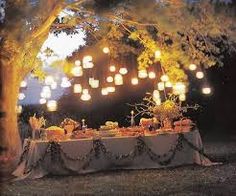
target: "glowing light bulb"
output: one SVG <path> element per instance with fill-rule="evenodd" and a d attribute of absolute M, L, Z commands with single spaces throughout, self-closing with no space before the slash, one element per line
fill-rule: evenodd
<path fill-rule="evenodd" d="M 21 81 L 20 86 L 20 87 L 24 88 L 27 87 L 27 82 L 25 81 Z"/>
<path fill-rule="evenodd" d="M 173 92 L 175 95 L 179 95 L 187 93 L 186 92 L 186 88 L 185 84 L 184 84 L 181 82 L 177 82 L 173 87 Z"/>
<path fill-rule="evenodd" d="M 23 113 L 22 112 L 23 108 L 21 107 L 23 106 L 19 105 L 17 107 L 16 105 L 16 110 L 17 114 Z"/>
<path fill-rule="evenodd" d="M 99 86 L 99 80 L 93 80 L 91 84 L 89 85 L 93 88 L 98 88 Z"/>
<path fill-rule="evenodd" d="M 49 100 L 47 103 L 47 107 L 48 111 L 52 112 L 57 110 L 57 101 L 55 100 Z"/>
<path fill-rule="evenodd" d="M 116 74 L 114 80 L 115 78 L 115 85 L 123 85 L 123 78 L 121 74 Z"/>
<path fill-rule="evenodd" d="M 83 68 L 85 69 L 89 69 L 94 67 L 94 65 L 92 61 L 92 56 L 88 56 L 90 55 L 86 56 L 83 58 Z"/>
<path fill-rule="evenodd" d="M 110 83 L 114 81 L 112 80 L 114 80 L 112 76 L 108 76 L 106 79 L 106 81 Z"/>
<path fill-rule="evenodd" d="M 127 74 L 128 72 L 127 68 L 120 68 L 119 73 L 123 75 Z"/>
<path fill-rule="evenodd" d="M 160 79 L 161 79 L 162 82 L 166 82 L 169 81 L 169 77 L 166 75 L 162 75 Z"/>
<path fill-rule="evenodd" d="M 49 76 L 51 75 L 45 77 L 45 83 L 46 85 L 50 85 L 54 83 L 55 82 L 53 76 Z"/>
<path fill-rule="evenodd" d="M 139 70 L 138 73 L 138 77 L 142 79 L 147 78 L 148 74 L 146 69 L 141 69 L 143 70 Z"/>
<path fill-rule="evenodd" d="M 203 87 L 202 89 L 202 93 L 206 95 L 212 94 L 211 93 L 211 88 L 209 87 Z"/>
<path fill-rule="evenodd" d="M 196 74 L 196 77 L 199 79 L 203 79 L 204 77 L 204 73 L 202 71 L 198 71 Z"/>
<path fill-rule="evenodd" d="M 161 105 L 161 99 L 159 97 L 158 99 L 154 99 L 155 104 L 157 105 Z"/>
<path fill-rule="evenodd" d="M 67 88 L 71 86 L 71 84 L 67 77 L 63 77 L 62 79 L 61 86 L 63 88 Z"/>
<path fill-rule="evenodd" d="M 115 87 L 111 86 L 109 87 L 107 87 L 107 91 L 111 93 L 115 92 L 116 88 L 115 90 Z"/>
<path fill-rule="evenodd" d="M 71 73 L 74 75 L 72 76 L 79 77 L 83 75 L 83 70 L 81 66 L 75 66 L 77 67 L 73 67 L 71 71 Z"/>
<path fill-rule="evenodd" d="M 82 92 L 82 88 L 81 84 L 74 84 L 73 88 L 73 92 L 76 93 L 81 93 Z"/>
<path fill-rule="evenodd" d="M 160 82 L 157 84 L 158 90 L 163 91 L 165 89 L 165 85 L 164 82 Z"/>
<path fill-rule="evenodd" d="M 197 67 L 195 64 L 190 64 L 189 66 L 189 70 L 194 71 L 198 68 Z"/>
<path fill-rule="evenodd" d="M 81 100 L 84 101 L 89 101 L 91 99 L 91 95 L 87 93 L 83 93 L 81 96 Z"/>
<path fill-rule="evenodd" d="M 76 60 L 75 63 L 76 66 L 81 66 L 81 61 L 80 60 Z"/>
<path fill-rule="evenodd" d="M 104 47 L 103 49 L 103 53 L 108 54 L 110 51 L 111 50 L 107 47 Z"/>
<path fill-rule="evenodd" d="M 132 78 L 131 81 L 132 85 L 138 85 L 138 82 L 139 84 L 138 78 L 134 77 L 136 78 Z"/>
<path fill-rule="evenodd" d="M 156 77 L 156 76 L 155 72 L 152 71 L 148 73 L 148 77 L 151 79 L 155 79 Z"/>
<path fill-rule="evenodd" d="M 41 98 L 39 101 L 40 104 L 46 104 L 46 99 L 45 98 Z"/>
<path fill-rule="evenodd" d="M 154 90 L 153 93 L 153 99 L 160 99 L 160 94 L 158 90 Z"/>
<path fill-rule="evenodd" d="M 108 91 L 107 88 L 102 88 L 101 93 L 103 95 L 108 95 Z"/>
<path fill-rule="evenodd" d="M 116 69 L 115 65 L 111 65 L 109 68 L 110 72 L 115 72 L 116 70 Z"/>
<path fill-rule="evenodd" d="M 169 81 L 168 80 L 165 84 L 165 85 L 167 88 L 171 88 L 173 86 L 171 82 Z"/>
<path fill-rule="evenodd" d="M 161 57 L 161 51 L 160 50 L 156 50 L 155 53 L 155 59 L 159 60 Z"/>
<path fill-rule="evenodd" d="M 84 94 L 89 94 L 89 90 L 87 89 L 83 89 L 82 92 Z"/>
<path fill-rule="evenodd" d="M 26 99 L 24 98 L 26 97 L 24 93 L 19 93 L 18 98 L 20 100 Z"/>
<path fill-rule="evenodd" d="M 186 95 L 184 94 L 180 94 L 179 97 L 180 102 L 181 101 L 185 101 L 186 99 Z"/>

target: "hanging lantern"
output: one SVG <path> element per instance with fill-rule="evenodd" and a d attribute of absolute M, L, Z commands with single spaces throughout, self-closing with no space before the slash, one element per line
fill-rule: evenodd
<path fill-rule="evenodd" d="M 47 107 L 48 111 L 52 112 L 57 110 L 57 101 L 55 100 L 49 100 L 47 103 Z"/>
<path fill-rule="evenodd" d="M 71 73 L 74 75 L 72 76 L 79 77 L 83 75 L 83 70 L 81 66 L 76 66 L 72 68 Z"/>
<path fill-rule="evenodd" d="M 179 95 L 187 93 L 186 92 L 186 88 L 185 84 L 181 82 L 177 82 L 173 87 L 173 92 L 175 95 Z"/>
<path fill-rule="evenodd" d="M 61 86 L 63 88 L 67 88 L 71 86 L 71 84 L 67 77 L 63 77 L 62 79 Z"/>
<path fill-rule="evenodd" d="M 202 93 L 206 95 L 212 94 L 211 93 L 211 88 L 209 87 L 203 87 L 202 89 Z"/>
<path fill-rule="evenodd" d="M 76 66 L 81 66 L 81 61 L 80 60 L 76 60 L 75 63 Z"/>
<path fill-rule="evenodd" d="M 135 77 L 131 79 L 131 84 L 134 85 L 138 85 L 138 81 L 139 83 L 138 78 Z"/>
<path fill-rule="evenodd" d="M 45 79 L 45 83 L 46 85 L 50 85 L 54 83 L 55 82 L 53 76 L 49 75 L 50 76 L 46 76 Z"/>
<path fill-rule="evenodd" d="M 204 77 L 204 73 L 202 71 L 198 71 L 196 74 L 196 77 L 199 79 L 203 79 Z"/>
<path fill-rule="evenodd" d="M 17 114 L 21 114 L 23 109 L 21 105 L 17 105 L 19 106 L 16 106 L 16 110 Z"/>
<path fill-rule="evenodd" d="M 173 86 L 171 82 L 169 81 L 168 80 L 165 84 L 165 87 L 170 88 Z"/>
<path fill-rule="evenodd" d="M 160 79 L 161 79 L 162 82 L 167 82 L 169 79 L 170 78 L 166 75 L 162 75 Z"/>
<path fill-rule="evenodd" d="M 142 79 L 147 78 L 148 74 L 146 69 L 141 69 L 143 70 L 139 70 L 138 73 L 138 77 Z"/>
<path fill-rule="evenodd" d="M 24 88 L 27 87 L 27 82 L 23 80 L 22 82 L 21 80 L 20 87 Z"/>
<path fill-rule="evenodd" d="M 81 93 L 82 92 L 82 88 L 81 84 L 74 84 L 73 88 L 73 92 L 76 93 Z"/>
<path fill-rule="evenodd" d="M 103 53 L 108 54 L 110 51 L 108 47 L 104 47 L 103 49 Z"/>
<path fill-rule="evenodd" d="M 57 88 L 57 82 L 53 82 L 51 85 L 51 89 L 53 89 L 53 90 Z"/>
<path fill-rule="evenodd" d="M 151 79 L 155 79 L 156 77 L 156 76 L 155 72 L 152 71 L 148 73 L 148 77 Z"/>
<path fill-rule="evenodd" d="M 115 81 L 115 85 L 123 85 L 123 78 L 121 74 L 116 74 L 114 79 Z"/>
<path fill-rule="evenodd" d="M 98 88 L 99 86 L 99 80 L 96 80 L 94 79 L 90 86 L 93 88 Z"/>
<path fill-rule="evenodd" d="M 184 94 L 180 94 L 179 97 L 180 102 L 181 101 L 185 101 L 186 99 L 186 95 Z"/>
<path fill-rule="evenodd" d="M 197 67 L 195 64 L 190 64 L 189 66 L 189 70 L 194 71 L 198 68 Z"/>
<path fill-rule="evenodd" d="M 127 68 L 123 67 L 124 68 L 120 68 L 119 73 L 123 75 L 126 75 L 128 72 Z"/>
<path fill-rule="evenodd" d="M 101 94 L 105 96 L 106 95 L 108 95 L 108 91 L 107 88 L 102 88 L 101 93 Z"/>
<path fill-rule="evenodd" d="M 108 76 L 106 79 L 107 82 L 110 83 L 114 81 L 112 80 L 114 80 L 112 76 Z"/>
<path fill-rule="evenodd" d="M 40 104 L 46 104 L 46 99 L 45 98 L 41 98 L 39 101 Z"/>
<path fill-rule="evenodd" d="M 156 50 L 155 53 L 155 59 L 160 60 L 161 58 L 161 51 L 160 50 Z"/>
<path fill-rule="evenodd" d="M 19 93 L 18 98 L 20 100 L 26 99 L 24 98 L 26 97 L 24 93 Z"/>
<path fill-rule="evenodd" d="M 112 93 L 115 92 L 116 88 L 115 90 L 115 87 L 111 86 L 109 87 L 107 87 L 107 89 L 108 93 Z"/>
<path fill-rule="evenodd" d="M 164 82 L 160 82 L 157 84 L 158 90 L 163 91 L 165 89 L 165 85 Z"/>
<path fill-rule="evenodd" d="M 116 70 L 116 69 L 115 65 L 111 65 L 109 68 L 110 72 L 115 72 Z"/>

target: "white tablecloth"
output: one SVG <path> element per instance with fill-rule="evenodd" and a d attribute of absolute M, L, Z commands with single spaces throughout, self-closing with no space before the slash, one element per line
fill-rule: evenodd
<path fill-rule="evenodd" d="M 211 161 L 204 156 L 201 138 L 198 129 L 190 132 L 179 134 L 175 133 L 138 137 L 124 137 L 102 138 L 97 140 L 89 139 L 72 140 L 56 142 L 41 141 L 25 140 L 24 145 L 24 151 L 20 162 L 13 174 L 20 179 L 27 178 L 40 178 L 48 174 L 63 175 L 75 173 L 80 174 L 104 170 L 125 169 L 139 169 L 158 168 L 178 166 L 187 164 L 210 165 Z"/>

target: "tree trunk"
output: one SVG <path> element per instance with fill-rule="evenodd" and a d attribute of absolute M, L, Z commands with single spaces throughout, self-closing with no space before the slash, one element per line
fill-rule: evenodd
<path fill-rule="evenodd" d="M 18 130 L 17 121 L 17 117 L 16 108 L 17 104 L 18 96 L 20 81 L 19 73 L 17 73 L 17 68 L 13 65 L 1 65 L 0 74 L 1 79 L 0 107 L 0 111 L 2 115 L 0 117 L 0 157 L 1 157 L 0 161 L 0 165 L 4 172 L 10 172 L 15 167 L 20 155 L 22 147 Z"/>

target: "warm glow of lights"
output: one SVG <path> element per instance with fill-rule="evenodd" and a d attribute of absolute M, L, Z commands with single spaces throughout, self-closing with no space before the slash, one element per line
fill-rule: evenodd
<path fill-rule="evenodd" d="M 177 82 L 173 87 L 173 93 L 177 95 L 185 94 L 186 92 L 186 88 L 185 84 L 181 82 Z"/>
<path fill-rule="evenodd" d="M 198 68 L 197 67 L 195 64 L 190 64 L 189 66 L 189 70 L 194 71 Z"/>
<path fill-rule="evenodd" d="M 158 99 L 154 99 L 155 104 L 157 105 L 161 105 L 161 99 L 160 98 Z"/>
<path fill-rule="evenodd" d="M 20 100 L 26 99 L 24 98 L 26 97 L 24 93 L 19 93 L 18 98 Z"/>
<path fill-rule="evenodd" d="M 116 71 L 116 67 L 113 65 L 112 64 L 109 68 L 110 72 L 115 72 Z"/>
<path fill-rule="evenodd" d="M 23 106 L 19 105 L 17 107 L 16 105 L 16 110 L 17 114 L 23 113 L 22 112 L 23 108 L 21 107 Z"/>
<path fill-rule="evenodd" d="M 114 80 L 112 76 L 108 76 L 106 79 L 106 81 L 110 83 L 114 81 L 112 80 Z"/>
<path fill-rule="evenodd" d="M 156 76 L 155 72 L 152 71 L 148 73 L 148 77 L 151 79 L 155 79 L 156 77 Z"/>
<path fill-rule="evenodd" d="M 196 74 L 196 77 L 199 79 L 203 79 L 204 77 L 204 73 L 202 71 L 198 71 Z"/>
<path fill-rule="evenodd" d="M 61 86 L 63 88 L 67 88 L 71 86 L 71 84 L 67 77 L 63 77 L 62 79 Z"/>
<path fill-rule="evenodd" d="M 161 79 L 162 82 L 166 82 L 169 81 L 169 77 L 166 75 L 162 75 L 160 79 Z"/>
<path fill-rule="evenodd" d="M 45 77 L 45 83 L 46 85 L 50 85 L 54 83 L 55 82 L 53 76 L 49 76 L 51 75 Z"/>
<path fill-rule="evenodd" d="M 110 51 L 108 47 L 104 47 L 103 49 L 103 53 L 108 54 Z"/>
<path fill-rule="evenodd" d="M 47 107 L 48 111 L 52 112 L 57 110 L 57 101 L 55 100 L 49 100 L 47 103 Z"/>
<path fill-rule="evenodd" d="M 99 86 L 99 80 L 95 80 L 95 78 L 90 85 L 92 88 L 98 88 Z"/>
<path fill-rule="evenodd" d="M 156 50 L 155 53 L 155 59 L 160 59 L 161 57 L 161 51 L 160 50 Z"/>
<path fill-rule="evenodd" d="M 146 69 L 141 69 L 143 70 L 139 70 L 138 73 L 138 77 L 142 79 L 147 78 L 148 74 Z"/>
<path fill-rule="evenodd" d="M 81 61 L 80 60 L 76 60 L 75 63 L 76 66 L 81 66 Z"/>
<path fill-rule="evenodd" d="M 45 98 L 41 98 L 39 101 L 40 104 L 46 104 L 46 99 Z"/>
<path fill-rule="evenodd" d="M 211 93 L 211 88 L 209 87 L 203 87 L 202 89 L 202 93 L 206 95 L 212 94 Z"/>
<path fill-rule="evenodd" d="M 42 96 L 40 97 L 47 99 L 45 98 L 50 98 L 51 96 L 51 90 L 49 86 L 43 86 L 42 91 L 40 95 Z"/>
<path fill-rule="evenodd" d="M 153 99 L 160 99 L 160 92 L 158 90 L 154 90 L 153 93 Z"/>
<path fill-rule="evenodd" d="M 115 81 L 115 85 L 123 85 L 123 78 L 121 74 L 116 74 L 114 79 Z"/>
<path fill-rule="evenodd" d="M 131 84 L 134 85 L 138 85 L 139 81 L 138 82 L 138 78 L 134 77 L 136 78 L 132 78 L 131 80 Z"/>
<path fill-rule="evenodd" d="M 102 88 L 101 93 L 103 95 L 108 95 L 108 91 L 107 88 Z"/>
<path fill-rule="evenodd" d="M 21 81 L 20 86 L 20 87 L 24 88 L 27 87 L 27 82 L 25 81 Z"/>
<path fill-rule="evenodd" d="M 55 90 L 57 87 L 57 83 L 55 82 L 54 81 L 51 85 L 51 89 Z"/>
<path fill-rule="evenodd" d="M 184 94 L 180 94 L 179 97 L 180 102 L 181 101 L 185 101 L 186 99 L 186 95 Z"/>
<path fill-rule="evenodd" d="M 81 66 L 76 66 L 72 68 L 71 73 L 74 75 L 72 76 L 79 77 L 83 75 L 83 70 Z"/>
<path fill-rule="evenodd" d="M 123 75 L 127 74 L 128 72 L 127 68 L 120 68 L 119 73 Z"/>
<path fill-rule="evenodd" d="M 88 55 L 86 56 L 84 56 L 83 59 L 83 63 L 91 62 L 93 60 L 92 56 Z"/>
<path fill-rule="evenodd" d="M 167 88 L 171 88 L 173 86 L 171 82 L 169 81 L 168 80 L 165 84 L 165 85 Z"/>
<path fill-rule="evenodd" d="M 51 91 L 49 86 L 43 86 L 42 90 L 43 92 L 47 92 Z"/>
<path fill-rule="evenodd" d="M 76 93 L 81 93 L 82 92 L 82 88 L 81 84 L 74 84 L 73 88 L 73 92 Z"/>
<path fill-rule="evenodd" d="M 86 56 L 83 58 L 83 68 L 85 69 L 89 69 L 94 67 L 94 65 L 92 61 L 92 56 L 88 56 L 90 55 Z"/>
<path fill-rule="evenodd" d="M 165 85 L 164 82 L 160 82 L 157 84 L 158 90 L 163 91 L 165 89 Z"/>
<path fill-rule="evenodd" d="M 91 95 L 88 93 L 83 93 L 81 96 L 81 100 L 84 101 L 89 101 L 91 99 Z M 85 89 L 84 88 L 84 90 L 85 90 Z M 86 88 L 86 90 L 87 90 L 87 89 Z"/>
<path fill-rule="evenodd" d="M 116 88 L 115 90 L 115 87 L 111 86 L 109 87 L 107 87 L 107 91 L 111 93 L 115 92 Z"/>

